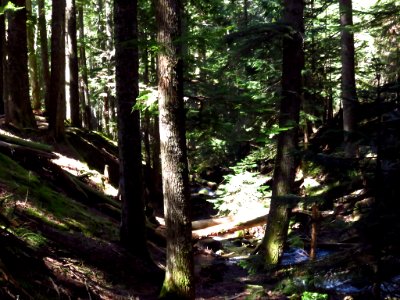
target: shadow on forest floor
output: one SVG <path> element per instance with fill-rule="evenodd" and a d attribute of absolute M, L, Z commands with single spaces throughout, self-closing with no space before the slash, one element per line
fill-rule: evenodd
<path fill-rule="evenodd" d="M 156 299 L 163 279 L 163 266 L 165 262 L 165 241 L 158 231 L 149 231 L 149 249 L 156 264 L 147 264 L 128 253 L 118 243 L 119 212 L 120 207 L 115 190 L 103 174 L 104 165 L 109 164 L 115 173 L 116 148 L 100 136 L 75 130 L 70 131 L 74 141 L 66 144 L 48 146 L 48 139 L 42 131 L 32 132 L 24 136 L 44 143 L 24 142 L 17 137 L 22 133 L 13 130 L 14 137 L 9 136 L 9 128 L 0 131 L 0 140 L 5 142 L 0 150 L 0 299 L 34 299 Z M 261 225 L 241 231 L 241 235 L 228 234 L 202 239 L 195 244 L 195 271 L 197 299 L 288 299 L 288 295 L 299 295 L 308 290 L 330 294 L 331 299 L 341 299 L 348 294 L 364 299 L 374 281 L 373 267 L 376 263 L 369 250 L 362 245 L 357 230 L 346 224 L 351 217 L 350 209 L 344 204 L 324 219 L 319 230 L 319 244 L 332 249 L 332 254 L 310 263 L 306 252 L 290 248 L 298 256 L 285 266 L 272 270 L 260 270 L 255 257 L 249 258 L 263 233 Z M 205 198 L 193 199 L 194 219 L 211 218 L 217 211 Z M 92 151 L 89 144 L 98 144 L 100 139 L 102 145 L 96 154 L 100 161 L 96 168 L 89 168 L 81 151 Z M 305 220 L 295 220 L 292 231 L 306 243 L 310 224 L 305 214 Z M 382 269 L 400 266 L 399 259 L 394 257 L 381 259 Z M 349 288 L 360 288 L 356 291 L 346 290 L 339 292 L 340 285 L 350 279 L 358 278 Z M 355 203 L 366 204 L 370 196 L 366 193 L 356 199 Z M 342 194 L 335 192 L 335 198 L 351 194 L 360 188 L 356 187 L 352 190 L 343 190 Z M 57 156 L 66 158 L 54 160 L 54 148 Z M 370 275 L 365 281 L 359 279 L 366 274 Z M 398 273 L 386 272 L 394 278 Z M 398 281 L 384 284 L 396 286 Z M 74 148 L 71 144 L 84 146 Z M 354 278 L 347 276 L 350 271 Z"/>

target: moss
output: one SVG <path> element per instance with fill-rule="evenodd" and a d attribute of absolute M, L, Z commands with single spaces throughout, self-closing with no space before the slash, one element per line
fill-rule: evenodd
<path fill-rule="evenodd" d="M 14 195 L 7 195 L 7 202 L 8 212 L 12 213 L 15 208 L 15 204 L 18 199 L 24 199 L 25 203 L 20 207 L 25 213 L 41 220 L 45 223 L 60 230 L 74 230 L 82 232 L 85 236 L 101 236 L 105 238 L 113 240 L 118 239 L 118 233 L 115 224 L 103 217 L 94 215 L 88 211 L 86 206 L 71 199 L 55 191 L 50 187 L 44 183 L 33 173 L 25 169 L 8 157 L 0 153 L 0 182 L 4 183 L 11 190 Z"/>
<path fill-rule="evenodd" d="M 262 297 L 267 296 L 263 287 L 258 285 L 247 285 L 246 287 L 246 291 L 247 291 L 251 294 L 244 299 L 247 300 L 251 300 L 262 299 Z"/>
<path fill-rule="evenodd" d="M 17 137 L 6 135 L 0 133 L 0 140 L 2 140 L 6 142 L 22 146 L 24 146 L 38 150 L 49 152 L 53 151 L 53 149 L 51 146 L 44 144 Z"/>
<path fill-rule="evenodd" d="M 47 239 L 38 233 L 32 231 L 28 228 L 24 227 L 20 227 L 13 230 L 12 231 L 15 235 L 19 237 L 23 240 L 29 245 L 33 248 L 39 248 L 43 246 L 47 243 Z"/>
<path fill-rule="evenodd" d="M 276 265 L 279 261 L 279 257 L 281 250 L 281 244 L 279 241 L 275 240 L 269 242 L 266 247 L 265 263 L 268 265 Z"/>
<path fill-rule="evenodd" d="M 182 300 L 189 300 L 194 298 L 192 293 L 194 289 L 191 286 L 191 280 L 187 277 L 187 272 L 183 272 L 178 270 L 171 275 L 173 276 L 167 274 L 162 287 L 159 297 L 161 299 L 167 300 L 171 299 Z"/>

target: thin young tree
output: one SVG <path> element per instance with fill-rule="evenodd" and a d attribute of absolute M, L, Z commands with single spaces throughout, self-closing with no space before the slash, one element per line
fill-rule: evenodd
<path fill-rule="evenodd" d="M 145 230 L 145 220 L 142 181 L 142 163 L 141 148 L 140 119 L 139 110 L 134 108 L 139 92 L 138 79 L 138 73 L 139 61 L 138 57 L 137 10 L 137 1 L 123 0 L 115 0 L 114 6 L 116 79 L 116 91 L 118 119 L 118 137 L 120 168 L 120 194 L 122 202 L 122 214 L 120 232 L 120 239 L 122 244 L 133 253 L 141 257 L 146 258 L 149 256 L 146 243 Z"/>
<path fill-rule="evenodd" d="M 5 19 L 4 14 L 1 14 L 0 17 L 0 115 L 2 115 L 5 113 L 4 92 L 3 78 L 5 78 L 5 74 L 3 64 L 3 60 L 5 57 L 5 28 Z M 0 5 L 3 5 L 3 0 L 0 0 Z"/>
<path fill-rule="evenodd" d="M 84 3 L 80 1 L 77 3 L 78 17 L 77 23 L 78 29 L 78 34 L 80 42 L 78 49 L 79 53 L 78 64 L 81 71 L 81 76 L 79 82 L 79 91 L 80 101 L 83 111 L 83 115 L 82 119 L 84 127 L 90 130 L 92 129 L 91 106 L 90 99 L 88 75 L 86 53 L 86 44 L 84 22 Z"/>
<path fill-rule="evenodd" d="M 159 118 L 164 206 L 165 221 L 167 230 L 167 251 L 166 274 L 160 297 L 166 299 L 194 299 L 194 287 L 192 243 L 188 180 L 188 168 L 185 133 L 185 117 L 183 97 L 183 70 L 181 30 L 182 1 L 178 0 L 158 0 L 156 7 L 156 17 L 158 29 L 158 41 L 160 49 L 158 59 Z"/>
<path fill-rule="evenodd" d="M 66 61 L 65 54 L 65 18 L 66 0 L 52 0 L 52 20 L 51 27 L 52 31 L 51 36 L 51 83 L 49 93 L 49 103 L 50 107 L 48 116 L 49 120 L 49 128 L 50 132 L 55 139 L 59 140 L 63 138 L 65 133 L 65 127 L 64 122 L 66 115 L 65 92 L 65 65 Z"/>
<path fill-rule="evenodd" d="M 353 21 L 352 17 L 353 13 L 352 4 L 352 0 L 339 0 L 340 19 L 341 29 L 341 60 L 342 64 L 341 81 L 341 94 L 343 109 L 343 123 L 344 139 L 345 155 L 348 157 L 355 157 L 357 150 L 354 139 L 354 133 L 356 129 L 356 110 L 358 102 L 356 89 L 355 72 L 355 59 L 354 36 L 352 30 Z"/>
<path fill-rule="evenodd" d="M 27 50 L 27 12 L 25 6 L 25 0 L 13 0 L 12 2 L 17 8 L 7 12 L 8 29 L 7 40 L 7 73 L 6 82 L 8 94 L 7 104 L 8 108 L 5 112 L 11 114 L 6 118 L 15 126 L 23 128 L 26 127 L 37 127 L 33 113 L 29 95 L 28 55 Z"/>
<path fill-rule="evenodd" d="M 277 152 L 275 163 L 270 210 L 267 220 L 267 226 L 265 235 L 263 241 L 263 253 L 265 256 L 265 261 L 267 265 L 275 265 L 279 263 L 281 259 L 286 241 L 291 209 L 293 204 L 293 199 L 295 175 L 298 164 L 298 159 L 296 159 L 296 151 L 298 148 L 298 129 L 302 87 L 302 77 L 301 73 L 304 64 L 303 37 L 304 28 L 303 17 L 304 4 L 303 0 L 285 0 L 284 5 L 283 20 L 293 31 L 290 36 L 284 37 L 283 42 L 282 89 L 280 108 L 279 123 L 279 128 L 290 128 L 281 132 L 278 137 Z"/>
<path fill-rule="evenodd" d="M 26 0 L 26 6 L 28 18 L 27 27 L 28 56 L 29 76 L 30 85 L 31 89 L 31 94 L 33 109 L 37 110 L 41 110 L 41 105 L 40 90 L 38 74 L 38 64 L 36 52 L 35 39 L 36 17 L 35 13 L 33 12 L 32 5 L 32 0 Z"/>
<path fill-rule="evenodd" d="M 81 127 L 80 101 L 79 100 L 79 71 L 78 64 L 77 31 L 77 24 L 76 1 L 74 0 L 67 0 L 67 26 L 68 56 L 69 90 L 69 101 L 70 109 L 71 125 L 75 127 Z"/>
<path fill-rule="evenodd" d="M 48 42 L 46 22 L 45 14 L 46 16 L 45 6 L 44 0 L 38 0 L 38 19 L 39 39 L 41 58 L 40 63 L 41 61 L 42 81 L 42 95 L 45 101 L 45 111 L 48 116 L 50 103 L 49 102 L 50 97 L 49 96 L 50 74 L 49 58 L 48 47 Z"/>

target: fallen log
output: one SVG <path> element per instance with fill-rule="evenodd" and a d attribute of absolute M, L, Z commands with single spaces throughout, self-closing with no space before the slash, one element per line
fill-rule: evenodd
<path fill-rule="evenodd" d="M 267 215 L 263 215 L 247 220 L 238 220 L 220 224 L 208 227 L 203 229 L 193 230 L 192 233 L 192 238 L 197 239 L 202 238 L 210 236 L 215 236 L 228 233 L 232 233 L 238 231 L 262 225 L 266 223 Z"/>
<path fill-rule="evenodd" d="M 89 186 L 80 180 L 57 165 L 50 162 L 49 161 L 46 167 L 53 175 L 46 179 L 52 182 L 54 186 L 61 187 L 64 192 L 70 197 L 84 204 L 92 207 L 117 220 L 121 219 L 120 218 L 120 203 L 109 198 L 104 195 L 100 192 Z"/>
<path fill-rule="evenodd" d="M 54 159 L 59 157 L 54 153 L 32 148 L 25 146 L 14 144 L 8 142 L 2 141 L 0 141 L 0 152 L 10 157 L 11 158 L 15 158 L 15 157 L 19 158 L 23 157 L 29 159 L 37 160 L 39 158 Z"/>
<path fill-rule="evenodd" d="M 120 218 L 120 203 L 108 198 L 98 191 L 92 188 L 51 161 L 51 159 L 59 158 L 56 154 L 37 149 L 15 144 L 8 143 L 0 140 L 0 152 L 6 155 L 12 159 L 19 162 L 24 167 L 35 172 L 55 187 L 62 190 L 68 196 L 82 203 L 93 207 L 118 221 Z"/>
<path fill-rule="evenodd" d="M 227 216 L 229 217 L 213 218 L 209 219 L 197 220 L 192 222 L 192 230 L 198 230 L 213 226 L 218 225 L 229 223 L 234 221 L 234 218 L 231 216 Z"/>

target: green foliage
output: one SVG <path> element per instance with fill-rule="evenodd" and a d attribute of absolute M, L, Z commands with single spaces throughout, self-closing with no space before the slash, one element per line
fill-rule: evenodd
<path fill-rule="evenodd" d="M 246 287 L 246 291 L 251 295 L 247 296 L 246 296 L 245 300 L 255 300 L 260 299 L 265 296 L 266 296 L 266 293 L 263 286 L 257 285 L 247 285 Z"/>
<path fill-rule="evenodd" d="M 280 60 L 279 43 L 271 43 L 263 34 L 279 35 L 280 26 L 270 23 L 274 19 L 267 14 L 277 11 L 263 10 L 264 2 L 256 3 L 249 2 L 247 26 L 244 26 L 243 13 L 239 6 L 221 1 L 216 1 L 207 5 L 196 3 L 191 3 L 188 9 L 192 15 L 188 25 L 190 29 L 188 36 L 190 40 L 187 61 L 187 77 L 192 79 L 187 83 L 185 93 L 188 98 L 186 104 L 188 109 L 187 120 L 189 147 L 195 143 L 195 147 L 190 147 L 189 156 L 192 167 L 195 171 L 217 163 L 222 164 L 230 164 L 238 162 L 248 154 L 248 150 L 242 151 L 246 143 L 254 142 L 255 147 L 263 147 L 266 142 L 267 138 L 260 138 L 275 122 L 274 118 L 276 102 L 279 98 Z"/>
<path fill-rule="evenodd" d="M 157 90 L 151 87 L 147 86 L 140 86 L 140 93 L 134 108 L 132 109 L 136 109 L 142 112 L 146 111 L 147 110 L 151 112 L 153 116 L 157 116 L 158 114 L 158 97 Z"/>
<path fill-rule="evenodd" d="M 300 236 L 296 235 L 290 235 L 290 231 L 289 233 L 288 242 L 290 248 L 297 248 L 304 249 L 304 242 L 302 238 Z M 294 224 L 290 224 L 290 227 L 294 226 L 292 225 Z"/>
<path fill-rule="evenodd" d="M 264 257 L 261 255 L 252 255 L 246 259 L 240 260 L 238 263 L 239 266 L 247 270 L 249 274 L 253 275 L 267 270 L 266 268 L 265 261 Z"/>
<path fill-rule="evenodd" d="M 324 294 L 315 292 L 307 292 L 307 291 L 302 294 L 301 300 L 327 300 L 328 298 L 328 294 Z"/>
<path fill-rule="evenodd" d="M 0 15 L 1 15 L 7 12 L 7 11 L 12 12 L 13 12 L 24 9 L 24 7 L 20 7 L 16 6 L 13 2 L 9 1 L 5 4 L 6 5 L 0 6 Z"/>
<path fill-rule="evenodd" d="M 47 239 L 39 233 L 35 232 L 34 233 L 31 229 L 24 227 L 20 227 L 12 230 L 12 233 L 19 237 L 26 242 L 32 247 L 37 249 L 47 244 Z"/>
<path fill-rule="evenodd" d="M 264 185 L 268 177 L 247 171 L 242 171 L 239 173 L 235 172 L 234 174 L 225 176 L 225 181 L 219 187 L 217 198 L 209 201 L 214 204 L 215 208 L 219 210 L 220 214 L 235 214 L 246 211 L 264 211 L 269 202 L 268 200 L 272 192 Z"/>

